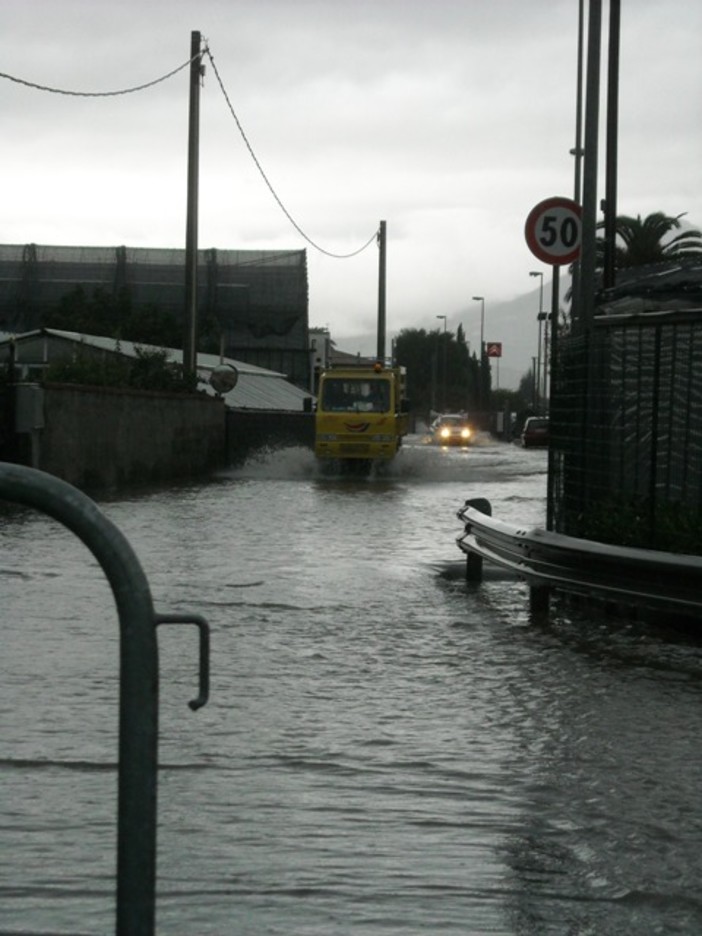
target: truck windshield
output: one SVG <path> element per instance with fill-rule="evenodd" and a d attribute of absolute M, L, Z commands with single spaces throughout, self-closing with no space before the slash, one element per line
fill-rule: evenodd
<path fill-rule="evenodd" d="M 335 412 L 387 412 L 390 407 L 390 390 L 388 381 L 384 379 L 360 379 L 327 377 L 324 381 L 322 391 L 321 408 L 326 411 Z"/>

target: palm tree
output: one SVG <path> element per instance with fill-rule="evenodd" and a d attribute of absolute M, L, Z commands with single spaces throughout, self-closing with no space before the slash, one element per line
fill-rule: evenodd
<path fill-rule="evenodd" d="M 616 219 L 616 233 L 621 242 L 615 245 L 615 268 L 621 269 L 683 259 L 702 259 L 702 233 L 696 229 L 689 229 L 669 239 L 670 232 L 681 229 L 680 219 L 687 213 L 669 217 L 662 212 L 656 212 L 642 219 L 640 215 L 634 217 L 619 215 Z M 605 238 L 598 235 L 596 243 L 596 270 L 601 276 L 605 265 Z M 563 297 L 569 305 L 573 299 L 573 284 L 571 283 Z M 570 308 L 563 312 L 565 326 L 569 325 L 572 312 Z M 603 230 L 605 222 L 599 221 L 597 227 Z M 573 276 L 574 266 L 570 265 L 569 272 Z"/>
<path fill-rule="evenodd" d="M 656 212 L 642 219 L 640 215 L 633 217 L 621 215 L 616 218 L 616 231 L 618 242 L 615 247 L 615 264 L 617 269 L 688 258 L 702 258 L 702 233 L 695 229 L 684 231 L 671 238 L 670 233 L 681 228 L 680 220 L 684 213 L 674 217 L 668 216 L 661 212 Z M 598 267 L 603 267 L 605 241 L 599 236 L 597 241 Z M 602 228 L 605 222 L 599 222 L 598 227 Z"/>

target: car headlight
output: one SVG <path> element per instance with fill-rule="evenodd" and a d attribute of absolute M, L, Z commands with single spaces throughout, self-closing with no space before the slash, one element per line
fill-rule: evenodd
<path fill-rule="evenodd" d="M 465 439 L 466 439 L 470 438 L 471 434 L 471 430 L 466 427 L 461 430 L 461 437 Z"/>
<path fill-rule="evenodd" d="M 450 430 L 445 427 L 440 430 L 440 436 L 443 438 L 448 438 L 450 435 Z"/>

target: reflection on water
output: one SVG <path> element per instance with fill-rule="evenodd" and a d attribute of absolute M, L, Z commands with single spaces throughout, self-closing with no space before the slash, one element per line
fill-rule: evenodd
<path fill-rule="evenodd" d="M 549 624 L 530 621 L 524 586 L 494 569 L 480 586 L 465 584 L 456 512 L 467 497 L 488 497 L 498 518 L 537 526 L 543 522 L 546 454 L 488 441 L 465 450 L 444 450 L 412 440 L 386 474 L 365 479 L 321 478 L 309 451 L 293 449 L 271 454 L 206 484 L 106 501 L 103 509 L 128 537 L 148 574 L 157 610 L 202 612 L 212 624 L 212 698 L 207 707 L 193 715 L 186 706 L 197 684 L 196 634 L 172 627 L 159 634 L 161 675 L 158 932 L 204 934 L 632 933 L 701 932 L 702 811 L 699 805 L 702 647 L 689 637 L 585 616 L 557 606 Z M 112 931 L 118 641 L 114 602 L 100 570 L 84 546 L 51 519 L 23 510 L 2 517 L 0 559 L 6 627 L 2 668 L 1 820 L 3 837 L 0 912 L 4 932 L 108 932 Z"/>

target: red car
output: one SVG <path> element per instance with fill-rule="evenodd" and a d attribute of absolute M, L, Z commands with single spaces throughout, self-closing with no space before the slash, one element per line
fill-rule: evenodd
<path fill-rule="evenodd" d="M 523 447 L 547 446 L 549 442 L 549 419 L 546 417 L 529 417 L 525 423 L 521 435 L 521 443 Z"/>

